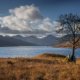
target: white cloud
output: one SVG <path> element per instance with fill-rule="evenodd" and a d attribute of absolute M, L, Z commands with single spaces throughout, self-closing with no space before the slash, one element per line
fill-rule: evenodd
<path fill-rule="evenodd" d="M 10 14 L 10 15 L 2 17 L 0 17 L 0 23 L 1 27 L 0 25 L 1 28 L 0 33 L 15 34 L 25 34 L 23 33 L 28 34 L 32 34 L 39 35 L 37 34 L 41 35 L 39 34 L 45 34 L 45 35 L 49 33 L 49 34 L 53 34 L 54 33 L 55 34 L 54 30 L 55 31 L 56 30 L 55 26 L 56 28 L 59 24 L 55 21 L 53 22 L 48 18 L 44 18 L 41 14 L 39 9 L 33 5 L 27 5 L 25 6 L 20 6 L 19 8 L 11 9 L 9 10 Z"/>
<path fill-rule="evenodd" d="M 15 16 L 19 19 L 32 20 L 38 19 L 43 17 L 42 16 L 40 13 L 39 9 L 33 5 L 28 6 L 27 4 L 26 6 L 22 6 L 18 8 L 12 9 L 9 10 L 10 13 Z"/>

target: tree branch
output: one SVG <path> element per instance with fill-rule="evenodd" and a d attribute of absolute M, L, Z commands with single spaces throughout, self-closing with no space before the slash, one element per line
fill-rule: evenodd
<path fill-rule="evenodd" d="M 80 36 L 75 42 L 75 44 L 80 40 Z"/>

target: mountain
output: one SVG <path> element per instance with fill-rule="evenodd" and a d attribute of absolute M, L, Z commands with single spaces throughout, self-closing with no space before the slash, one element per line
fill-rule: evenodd
<path fill-rule="evenodd" d="M 51 46 L 53 44 L 54 45 L 58 42 L 58 38 L 51 35 L 49 35 L 43 38 L 38 38 L 34 36 L 23 37 L 19 35 L 15 36 L 14 37 L 14 38 L 27 42 L 39 45 L 40 46 Z"/>
<path fill-rule="evenodd" d="M 25 37 L 18 35 L 10 37 L 11 36 L 1 36 L 0 34 L 0 46 L 47 46 L 60 47 L 71 47 L 72 46 L 69 41 L 70 40 L 72 36 L 71 35 L 67 35 L 59 38 L 60 37 L 56 37 L 52 35 L 48 35 L 48 36 L 42 38 L 38 38 L 34 36 L 29 36 Z M 79 34 L 78 36 L 80 36 Z"/>
<path fill-rule="evenodd" d="M 35 45 L 37 44 L 30 43 L 26 41 L 26 42 L 19 39 L 13 38 L 15 37 L 5 36 L 1 36 L 0 34 L 0 46 L 30 46 Z"/>
<path fill-rule="evenodd" d="M 18 35 L 10 37 L 11 36 L 4 36 L 0 35 L 0 46 L 51 46 L 53 44 L 54 46 L 57 42 L 58 40 L 59 39 L 51 35 L 49 35 L 43 38 L 38 38 L 34 36 L 29 36 L 25 37 Z"/>

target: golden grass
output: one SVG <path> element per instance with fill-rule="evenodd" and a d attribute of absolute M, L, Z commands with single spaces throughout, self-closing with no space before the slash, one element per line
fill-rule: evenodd
<path fill-rule="evenodd" d="M 76 65 L 75 63 L 68 63 L 65 58 L 65 56 L 56 55 L 48 54 L 44 54 L 31 58 L 0 58 L 0 80 L 80 80 L 80 59 L 77 59 Z"/>
<path fill-rule="evenodd" d="M 57 45 L 54 47 L 59 47 L 68 48 L 72 48 L 73 46 L 73 44 L 72 43 L 67 41 L 68 42 L 64 42 Z M 76 45 L 75 47 L 78 48 L 80 48 L 80 40 Z"/>

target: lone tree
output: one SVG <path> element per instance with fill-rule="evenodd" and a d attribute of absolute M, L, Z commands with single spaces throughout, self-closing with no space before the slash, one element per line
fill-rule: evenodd
<path fill-rule="evenodd" d="M 58 32 L 63 34 L 70 35 L 70 39 L 68 39 L 68 42 L 69 40 L 72 45 L 72 53 L 69 57 L 69 61 L 75 62 L 76 60 L 75 54 L 75 50 L 77 47 L 77 45 L 80 39 L 80 17 L 77 15 L 75 15 L 71 13 L 69 14 L 62 15 L 60 16 L 58 21 L 59 21 L 61 27 L 58 31 Z"/>

